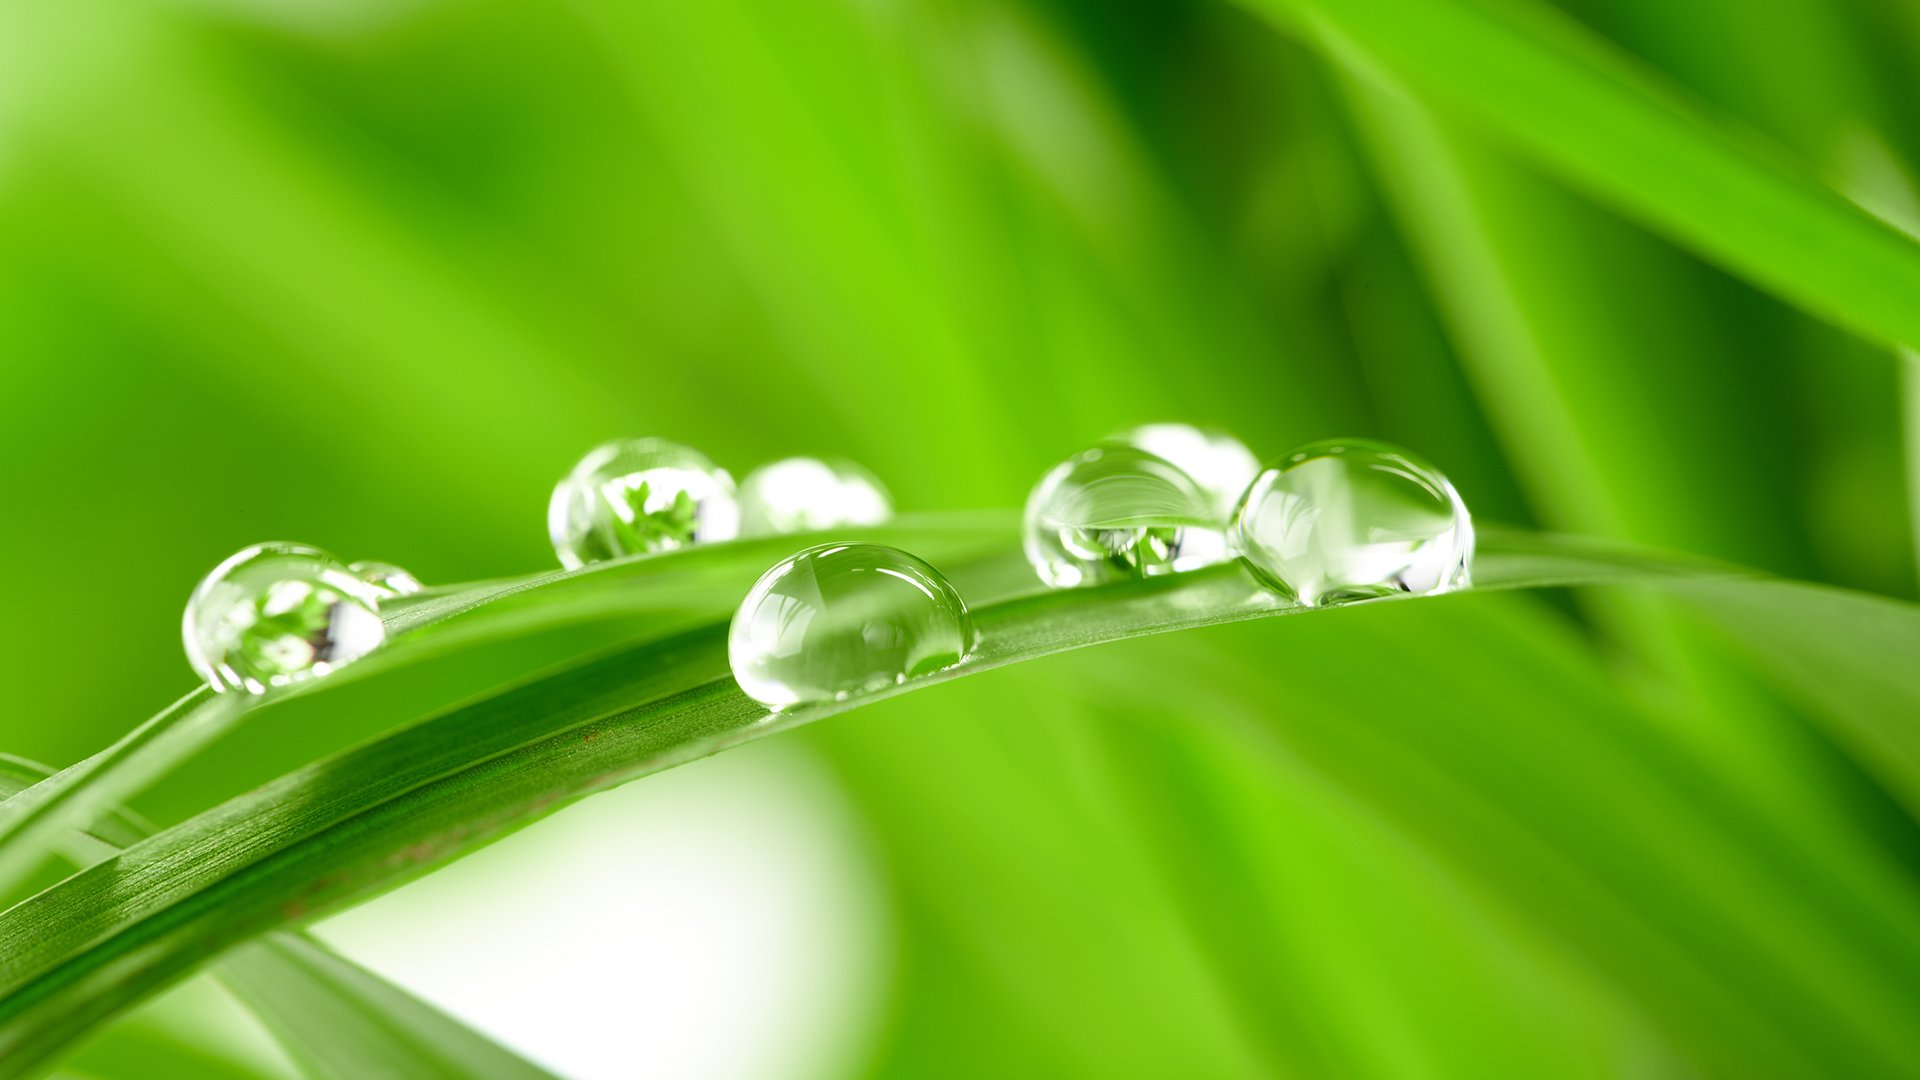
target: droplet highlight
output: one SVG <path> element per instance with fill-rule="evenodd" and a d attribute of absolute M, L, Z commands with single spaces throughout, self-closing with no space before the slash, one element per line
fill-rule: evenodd
<path fill-rule="evenodd" d="M 1074 587 L 1156 575 L 1208 565 L 1227 557 L 1222 523 L 1205 493 L 1185 472 L 1163 458 L 1132 446 L 1108 443 L 1076 455 L 1047 473 L 1029 496 L 1024 516 L 1023 543 L 1028 560 L 1041 580 L 1052 587 Z"/>
<path fill-rule="evenodd" d="M 849 460 L 794 457 L 767 464 L 751 471 L 738 487 L 742 536 L 764 536 L 844 527 L 881 525 L 892 516 L 892 501 L 886 489 L 871 472 Z"/>
<path fill-rule="evenodd" d="M 1132 428 L 1115 436 L 1115 440 L 1158 456 L 1185 472 L 1208 497 L 1222 523 L 1229 516 L 1260 469 L 1260 461 L 1246 445 L 1227 432 L 1183 423 L 1155 423 Z"/>
<path fill-rule="evenodd" d="M 217 566 L 194 590 L 183 617 L 183 638 L 188 659 L 196 671 L 217 691 L 239 690 L 255 693 L 328 674 L 380 648 L 387 634 L 378 614 L 379 592 L 326 552 L 300 544 L 267 543 L 245 548 Z"/>
<path fill-rule="evenodd" d="M 359 578 L 376 589 L 383 598 L 405 596 L 421 592 L 424 586 L 412 573 L 395 564 L 371 560 L 351 563 L 348 568 Z"/>
<path fill-rule="evenodd" d="M 737 610 L 730 625 L 728 648 L 732 673 L 746 695 L 774 710 L 810 703 L 844 699 L 896 685 L 960 664 L 974 648 L 976 637 L 972 619 L 960 595 L 937 569 L 910 553 L 888 546 L 866 543 L 835 543 L 808 548 L 776 564 L 757 581 Z"/>
<path fill-rule="evenodd" d="M 1379 442 L 1342 438 L 1303 446 L 1259 474 L 1237 509 L 1233 525 L 1237 548 L 1257 575 L 1276 590 L 1309 606 L 1394 595 L 1442 593 L 1468 586 L 1475 539 L 1467 507 L 1440 471 L 1407 450 Z"/>
<path fill-rule="evenodd" d="M 589 452 L 555 488 L 549 507 L 549 531 L 557 556 L 567 569 L 626 556 L 673 550 L 696 544 L 732 539 L 739 534 L 739 510 L 731 476 L 698 451 L 664 439 L 642 438 L 609 441 Z"/>

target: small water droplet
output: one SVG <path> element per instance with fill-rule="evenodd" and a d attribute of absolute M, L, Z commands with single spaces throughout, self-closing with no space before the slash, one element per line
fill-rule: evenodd
<path fill-rule="evenodd" d="M 378 615 L 378 591 L 329 554 L 301 544 L 267 543 L 245 548 L 216 567 L 194 590 L 183 617 L 183 637 L 190 664 L 217 691 L 241 689 L 254 693 L 327 674 L 377 649 L 385 641 L 385 629 Z"/>
<path fill-rule="evenodd" d="M 423 585 L 412 573 L 395 564 L 377 561 L 359 561 L 349 564 L 348 568 L 357 576 L 380 592 L 383 598 L 410 595 L 423 591 Z"/>
<path fill-rule="evenodd" d="M 1474 540 L 1469 513 L 1454 487 L 1437 469 L 1404 449 L 1369 440 L 1341 439 L 1303 446 L 1260 474 L 1249 487 L 1234 518 L 1235 544 L 1257 575 L 1279 591 L 1309 606 L 1404 593 L 1426 594 L 1450 591 L 1468 585 Z"/>
<path fill-rule="evenodd" d="M 560 562 L 569 569 L 625 556 L 672 550 L 690 545 L 732 539 L 739 533 L 739 512 L 732 477 L 696 450 L 661 438 L 620 439 L 594 448 L 555 488 L 549 508 L 549 533 Z"/>
<path fill-rule="evenodd" d="M 1211 500 L 1220 519 L 1224 522 L 1260 469 L 1260 461 L 1241 441 L 1224 431 L 1181 423 L 1154 423 L 1133 428 L 1116 436 L 1116 440 L 1163 458 L 1185 472 Z"/>
<path fill-rule="evenodd" d="M 1107 443 L 1074 456 L 1047 473 L 1027 501 L 1023 529 L 1024 551 L 1041 580 L 1053 587 L 1073 587 L 1192 569 L 1220 561 L 1227 556 L 1222 525 L 1205 494 L 1189 476 L 1165 459 L 1132 446 Z"/>
<path fill-rule="evenodd" d="M 732 618 L 728 646 L 732 673 L 746 695 L 775 710 L 805 703 L 842 699 L 884 688 L 957 665 L 972 651 L 976 639 L 971 617 L 961 597 L 935 568 L 903 550 L 871 543 L 836 543 L 807 548 L 773 566 L 752 588 Z"/>
<path fill-rule="evenodd" d="M 759 536 L 810 531 L 847 526 L 868 526 L 884 523 L 892 514 L 891 500 L 883 484 L 866 469 L 848 460 L 793 457 L 758 467 L 743 480 L 739 489 L 742 536 Z"/>

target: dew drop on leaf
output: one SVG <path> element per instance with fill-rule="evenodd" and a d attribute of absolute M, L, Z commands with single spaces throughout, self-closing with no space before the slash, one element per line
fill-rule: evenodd
<path fill-rule="evenodd" d="M 1181 469 L 1164 459 L 1133 446 L 1113 443 L 1083 451 L 1049 471 L 1028 497 L 1023 524 L 1023 544 L 1028 560 L 1042 581 L 1053 587 L 1072 587 L 1161 574 L 1213 564 L 1226 558 L 1223 520 L 1199 486 Z"/>
<path fill-rule="evenodd" d="M 972 620 L 963 599 L 939 571 L 918 557 L 896 548 L 868 543 L 836 543 L 807 548 L 775 565 L 760 578 L 737 609 L 730 626 L 728 649 L 733 676 L 748 696 L 775 710 L 808 703 L 844 699 L 895 685 L 957 665 L 971 652 L 977 640 Z"/>
<path fill-rule="evenodd" d="M 885 488 L 873 474 L 856 463 L 842 459 L 792 457 L 754 469 L 740 484 L 739 497 L 742 536 L 760 536 L 809 531 L 846 526 L 868 526 L 882 524 L 890 518 L 893 506 Z"/>
<path fill-rule="evenodd" d="M 1165 459 L 1187 474 L 1211 500 L 1221 521 L 1225 520 L 1260 469 L 1260 461 L 1240 440 L 1223 431 L 1181 423 L 1154 423 L 1133 428 L 1115 435 L 1114 440 L 1132 446 Z"/>
<path fill-rule="evenodd" d="M 1304 445 L 1260 473 L 1245 494 L 1233 520 L 1234 544 L 1258 577 L 1283 594 L 1311 606 L 1404 593 L 1431 594 L 1466 587 L 1475 542 L 1469 512 L 1453 486 L 1437 469 L 1406 450 L 1369 440 L 1340 439 Z"/>
<path fill-rule="evenodd" d="M 732 476 L 696 450 L 661 438 L 618 439 L 595 448 L 556 486 L 549 506 L 549 531 L 557 556 L 567 569 L 625 556 L 672 550 L 695 544 L 732 539 L 739 534 L 739 513 Z"/>
<path fill-rule="evenodd" d="M 385 629 L 378 614 L 379 592 L 332 556 L 309 546 L 287 543 L 267 543 L 247 547 L 222 563 L 195 588 L 183 618 L 183 639 L 190 664 L 217 691 L 239 689 L 254 693 L 327 674 L 377 649 L 385 641 Z"/>
<path fill-rule="evenodd" d="M 411 595 L 422 591 L 423 585 L 412 573 L 395 564 L 377 561 L 359 561 L 349 564 L 348 569 L 363 581 L 374 587 L 383 598 Z"/>

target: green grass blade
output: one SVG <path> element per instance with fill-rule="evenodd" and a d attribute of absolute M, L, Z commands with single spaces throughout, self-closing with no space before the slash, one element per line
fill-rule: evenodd
<path fill-rule="evenodd" d="M 445 650 L 583 621 L 614 619 L 624 638 L 659 632 L 730 610 L 758 574 L 807 540 L 802 536 L 711 546 L 465 588 L 441 590 L 395 603 L 383 614 L 393 640 L 384 650 L 331 681 L 363 678 L 421 660 Z M 92 813 L 131 796 L 238 725 L 258 706 L 306 692 L 312 683 L 261 697 L 194 691 L 105 750 L 0 805 L 0 896 L 26 878 L 45 856 L 49 836 L 85 824 Z M 1011 525 L 999 515 L 933 515 L 921 521 L 836 534 L 907 546 L 936 559 L 962 556 L 1005 534 Z M 528 605 L 521 598 L 537 589 L 539 602 Z"/>
<path fill-rule="evenodd" d="M 1524 0 L 1247 0 L 1345 64 L 1403 87 L 1421 99 L 1463 118 L 1588 195 L 1797 305 L 1875 340 L 1920 346 L 1920 246 L 1865 212 L 1750 135 L 1713 120 L 1698 105 L 1562 14 Z"/>
<path fill-rule="evenodd" d="M 984 645 L 968 665 L 855 701 L 821 704 L 774 716 L 739 693 L 725 663 L 725 619 L 676 637 L 630 644 L 345 752 L 201 815 L 0 914 L 0 1059 L 24 1068 L 223 949 L 272 928 L 312 918 L 392 887 L 592 792 L 752 739 L 963 676 L 1088 645 L 1182 629 L 1302 613 L 1254 585 L 1237 563 L 1190 574 L 1089 590 L 1038 592 L 977 609 Z M 1631 577 L 1696 576 L 1698 567 L 1648 559 L 1582 557 L 1571 542 L 1533 543 L 1494 536 L 1477 570 L 1484 589 L 1521 588 Z M 1011 555 L 1004 564 L 1024 571 L 1023 560 Z"/>
<path fill-rule="evenodd" d="M 352 963 L 305 934 L 277 931 L 222 958 L 213 965 L 214 975 L 263 1023 L 304 1071 L 320 1080 L 356 1080 L 371 1076 L 456 1076 L 510 1080 L 540 1080 L 551 1075 L 406 992 Z M 149 825 L 118 807 L 109 807 L 86 833 L 68 833 L 64 847 L 76 865 L 90 865 L 148 837 Z M 0 754 L 0 799 L 9 799 L 51 775 L 49 768 Z"/>

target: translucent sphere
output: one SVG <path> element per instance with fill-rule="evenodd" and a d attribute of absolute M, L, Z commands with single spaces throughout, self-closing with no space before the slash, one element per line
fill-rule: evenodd
<path fill-rule="evenodd" d="M 1242 442 L 1224 431 L 1181 423 L 1156 423 L 1137 427 L 1115 436 L 1116 440 L 1161 457 L 1185 472 L 1210 499 L 1220 520 L 1224 522 L 1260 469 L 1260 462 Z"/>
<path fill-rule="evenodd" d="M 549 508 L 549 531 L 557 556 L 568 569 L 625 556 L 672 550 L 694 544 L 731 539 L 738 535 L 739 514 L 733 481 L 727 472 L 695 450 L 667 440 L 644 438 L 611 441 L 592 450 L 555 488 Z"/>
<path fill-rule="evenodd" d="M 892 511 L 890 496 L 878 479 L 860 465 L 843 459 L 825 460 L 796 456 L 756 468 L 740 483 L 739 496 L 742 536 L 757 536 L 791 533 L 839 527 L 878 525 L 889 519 Z"/>
<path fill-rule="evenodd" d="M 959 664 L 975 646 L 975 631 L 966 604 L 944 577 L 928 563 L 900 549 L 868 543 L 837 543 L 808 548 L 780 562 L 762 576 L 739 606 L 731 622 L 728 646 L 732 673 L 746 695 L 775 710 L 802 704 L 841 699 L 888 687 Z"/>
<path fill-rule="evenodd" d="M 1467 586 L 1475 540 L 1468 510 L 1451 484 L 1437 469 L 1405 450 L 1375 441 L 1342 439 L 1306 445 L 1260 473 L 1247 492 L 1234 517 L 1235 541 L 1246 561 L 1270 586 L 1308 606 L 1403 593 L 1430 594 Z"/>
<path fill-rule="evenodd" d="M 1071 587 L 1162 574 L 1217 563 L 1226 557 L 1223 527 L 1207 497 L 1190 477 L 1167 460 L 1129 445 L 1107 444 L 1080 453 L 1048 472 L 1029 496 L 1024 516 L 1023 543 L 1027 558 L 1042 581 L 1052 587 Z"/>
<path fill-rule="evenodd" d="M 376 561 L 360 561 L 349 564 L 348 569 L 361 579 L 379 591 L 383 598 L 409 595 L 423 591 L 423 585 L 412 573 L 394 564 Z"/>
<path fill-rule="evenodd" d="M 184 645 L 191 665 L 217 691 L 240 689 L 253 693 L 326 674 L 379 648 L 386 636 L 378 611 L 379 592 L 326 552 L 300 544 L 269 543 L 245 548 L 222 563 L 201 582 L 190 598 L 183 620 Z"/>

